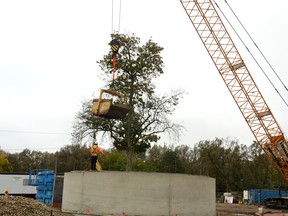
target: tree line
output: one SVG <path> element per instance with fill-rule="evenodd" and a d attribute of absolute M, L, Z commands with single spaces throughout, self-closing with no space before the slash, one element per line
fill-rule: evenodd
<path fill-rule="evenodd" d="M 246 189 L 259 188 L 275 189 L 275 186 L 285 186 L 285 182 L 263 152 L 258 144 L 254 142 L 249 146 L 243 144 L 239 144 L 237 140 L 229 139 L 231 138 L 221 139 L 216 138 L 212 140 L 201 141 L 192 147 L 187 145 L 173 146 L 166 146 L 154 145 L 145 153 L 135 154 L 133 159 L 132 170 L 136 172 L 152 172 L 173 173 L 197 175 L 205 175 L 216 179 L 216 191 L 241 191 Z M 25 149 L 19 153 L 7 153 L 1 150 L 0 159 L 0 172 L 28 172 L 34 169 L 41 169 L 56 170 L 58 174 L 78 170 L 85 170 L 89 169 L 90 159 L 89 147 L 85 145 L 75 144 L 65 146 L 55 153 L 44 152 Z M 125 171 L 127 163 L 127 156 L 125 151 L 121 151 L 114 149 L 104 149 L 105 156 L 100 157 L 99 160 L 103 169 L 109 171 Z"/>

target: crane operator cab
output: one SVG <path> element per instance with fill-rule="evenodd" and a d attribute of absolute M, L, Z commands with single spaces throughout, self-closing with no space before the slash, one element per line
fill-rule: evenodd
<path fill-rule="evenodd" d="M 101 89 L 99 98 L 93 100 L 92 109 L 92 113 L 97 116 L 102 117 L 109 119 L 123 119 L 129 111 L 133 109 L 130 105 L 122 103 L 121 101 L 124 97 L 122 94 L 110 88 L 111 89 Z M 113 103 L 113 98 L 102 98 L 104 92 L 113 96 L 117 96 L 120 100 L 117 102 Z"/>

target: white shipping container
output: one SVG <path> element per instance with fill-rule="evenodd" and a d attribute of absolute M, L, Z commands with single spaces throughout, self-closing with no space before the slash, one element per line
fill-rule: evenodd
<path fill-rule="evenodd" d="M 0 194 L 4 194 L 7 188 L 8 190 L 8 194 L 11 195 L 32 195 L 37 193 L 36 188 L 36 186 L 32 186 L 28 185 L 29 175 L 27 174 L 0 173 Z"/>

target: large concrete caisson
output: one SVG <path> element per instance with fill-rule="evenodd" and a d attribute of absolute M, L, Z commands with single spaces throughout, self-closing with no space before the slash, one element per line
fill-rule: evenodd
<path fill-rule="evenodd" d="M 99 215 L 109 215 L 150 216 L 216 216 L 215 179 L 209 177 L 181 174 L 152 173 L 134 172 L 112 172 L 108 171 L 100 172 L 88 172 L 77 171 L 64 174 L 64 182 L 62 206 L 62 211 L 65 212 L 90 214 Z"/>

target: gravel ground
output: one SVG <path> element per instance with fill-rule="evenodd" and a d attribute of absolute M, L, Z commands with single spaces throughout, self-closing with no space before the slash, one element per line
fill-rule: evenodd
<path fill-rule="evenodd" d="M 63 213 L 60 209 L 51 207 L 39 202 L 34 199 L 20 196 L 0 196 L 0 216 L 73 216 L 73 214 Z M 217 203 L 216 208 L 217 216 L 248 216 L 255 215 L 258 211 L 258 206 L 252 205 L 235 204 L 231 204 Z M 263 208 L 264 216 L 288 216 L 288 211 L 277 210 L 267 209 Z"/>
<path fill-rule="evenodd" d="M 48 205 L 39 202 L 34 199 L 20 196 L 0 196 L 0 216 L 53 216 L 72 216 L 72 214 L 62 213 L 59 209 L 47 206 Z"/>

